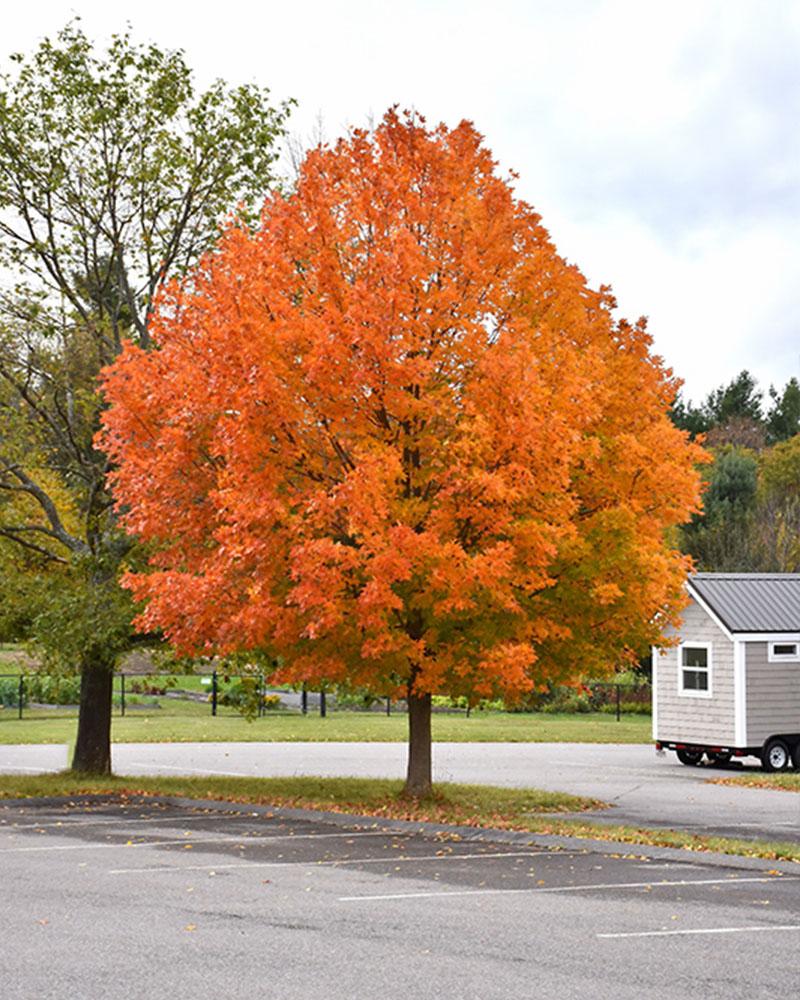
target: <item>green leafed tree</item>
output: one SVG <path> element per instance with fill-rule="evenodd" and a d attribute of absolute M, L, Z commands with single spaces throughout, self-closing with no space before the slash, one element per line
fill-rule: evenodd
<path fill-rule="evenodd" d="M 733 418 L 746 417 L 758 422 L 763 419 L 762 404 L 762 394 L 755 379 L 748 370 L 744 370 L 727 385 L 720 387 L 709 394 L 704 407 L 712 424 L 720 425 Z"/>
<path fill-rule="evenodd" d="M 757 460 L 745 450 L 726 448 L 718 450 L 713 464 L 706 473 L 707 485 L 703 500 L 704 513 L 695 515 L 683 531 L 684 550 L 694 558 L 698 569 L 706 571 L 746 571 L 754 569 L 753 532 L 757 492 Z"/>
<path fill-rule="evenodd" d="M 246 219 L 275 183 L 276 140 L 282 135 L 290 104 L 274 104 L 267 90 L 250 84 L 231 88 L 220 80 L 199 92 L 182 53 L 136 43 L 128 32 L 114 36 L 105 51 L 98 51 L 75 21 L 28 56 L 13 55 L 11 69 L 0 78 L 0 378 L 0 537 L 59 573 L 42 587 L 46 598 L 32 621 L 33 636 L 47 653 L 69 658 L 82 672 L 81 706 L 73 768 L 101 773 L 110 769 L 111 674 L 118 654 L 130 642 L 132 607 L 116 583 L 119 571 L 133 559 L 129 538 L 119 529 L 106 487 L 109 460 L 92 445 L 101 406 L 96 384 L 98 371 L 116 357 L 127 337 L 145 349 L 151 345 L 148 327 L 155 297 L 166 279 L 188 270 L 215 239 L 220 223 L 233 211 Z"/>
<path fill-rule="evenodd" d="M 772 404 L 767 415 L 767 433 L 771 442 L 777 442 L 784 441 L 800 433 L 800 382 L 793 376 L 786 384 L 781 394 L 772 386 L 769 391 Z"/>

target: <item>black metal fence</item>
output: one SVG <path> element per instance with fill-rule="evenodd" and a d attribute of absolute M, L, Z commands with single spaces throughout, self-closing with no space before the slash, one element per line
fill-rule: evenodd
<path fill-rule="evenodd" d="M 185 675 L 114 673 L 112 698 L 115 714 L 122 716 L 152 712 L 162 716 L 247 715 L 260 717 L 273 712 L 319 713 L 323 718 L 331 711 L 353 711 L 391 714 L 406 711 L 405 701 L 366 696 L 340 695 L 322 690 L 275 688 L 264 675 L 239 675 L 214 671 L 204 674 Z M 0 716 L 21 718 L 32 715 L 61 716 L 78 714 L 80 676 L 47 674 L 37 671 L 24 674 L 0 674 Z M 649 684 L 625 684 L 594 682 L 578 688 L 558 688 L 513 711 L 571 714 L 597 712 L 614 715 L 619 720 L 624 715 L 650 713 L 651 689 Z M 434 711 L 469 715 L 477 709 L 504 710 L 502 703 L 494 702 L 471 707 L 463 701 L 435 698 Z"/>

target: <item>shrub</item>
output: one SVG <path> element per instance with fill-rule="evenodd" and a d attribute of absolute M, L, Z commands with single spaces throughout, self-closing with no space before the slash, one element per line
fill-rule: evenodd
<path fill-rule="evenodd" d="M 349 690 L 343 687 L 337 687 L 335 694 L 337 708 L 346 708 L 360 710 L 369 710 L 377 703 L 382 700 L 380 697 L 362 690 Z"/>
<path fill-rule="evenodd" d="M 45 704 L 60 705 L 77 704 L 80 699 L 80 675 L 40 674 L 28 674 L 25 679 L 25 689 L 30 701 Z"/>
<path fill-rule="evenodd" d="M 651 714 L 651 705 L 649 701 L 646 703 L 639 701 L 621 701 L 620 706 L 620 710 L 621 714 L 630 714 L 647 715 Z M 616 714 L 616 705 L 613 703 L 607 703 L 599 706 L 599 711 L 606 714 Z"/>
<path fill-rule="evenodd" d="M 589 695 L 583 692 L 577 692 L 567 689 L 569 693 L 565 692 L 542 704 L 539 710 L 547 714 L 568 713 L 588 713 L 594 710 Z"/>
<path fill-rule="evenodd" d="M 154 696 L 162 696 L 166 694 L 168 689 L 175 688 L 178 682 L 177 677 L 169 676 L 164 679 L 158 679 L 154 677 L 147 677 L 132 680 L 129 685 L 128 690 L 133 693 L 138 694 L 144 694 Z"/>
<path fill-rule="evenodd" d="M 7 708 L 18 707 L 19 689 L 19 680 L 16 678 L 2 678 L 0 681 L 0 705 Z M 28 701 L 27 688 L 23 695 L 23 705 L 27 705 Z"/>

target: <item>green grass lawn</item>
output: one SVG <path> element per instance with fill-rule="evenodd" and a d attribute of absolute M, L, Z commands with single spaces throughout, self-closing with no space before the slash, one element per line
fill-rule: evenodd
<path fill-rule="evenodd" d="M 407 737 L 407 716 L 396 714 L 389 717 L 377 713 L 333 712 L 323 719 L 313 713 L 305 716 L 290 711 L 274 712 L 249 722 L 230 709 L 214 718 L 206 704 L 170 700 L 168 706 L 131 708 L 124 718 L 114 715 L 111 738 L 116 742 L 303 741 L 404 741 Z M 433 737 L 439 742 L 556 742 L 645 743 L 651 740 L 651 725 L 649 716 L 629 715 L 617 722 L 613 715 L 597 713 L 577 715 L 496 713 L 475 712 L 469 719 L 461 714 L 433 714 Z M 76 720 L 74 709 L 30 710 L 19 720 L 14 709 L 0 710 L 0 743 L 70 743 L 75 737 Z"/>

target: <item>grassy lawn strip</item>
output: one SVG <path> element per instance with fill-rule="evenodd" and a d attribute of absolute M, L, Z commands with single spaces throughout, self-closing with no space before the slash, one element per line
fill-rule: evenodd
<path fill-rule="evenodd" d="M 37 776 L 0 775 L 0 799 L 111 793 L 122 795 L 168 795 L 220 801 L 324 810 L 396 819 L 467 825 L 525 829 L 531 814 L 581 811 L 604 808 L 605 802 L 558 792 L 448 783 L 438 785 L 432 798 L 421 800 L 406 799 L 401 794 L 404 783 L 400 780 L 356 778 L 291 777 L 285 778 L 231 778 L 135 777 L 83 778 L 64 772 Z"/>
<path fill-rule="evenodd" d="M 713 779 L 710 783 L 729 785 L 745 785 L 757 788 L 774 789 L 800 793 L 800 772 L 777 773 L 755 772 L 721 777 Z"/>
<path fill-rule="evenodd" d="M 606 804 L 597 800 L 547 791 L 441 783 L 431 799 L 411 800 L 401 797 L 402 784 L 400 780 L 302 777 L 282 778 L 196 778 L 130 777 L 82 778 L 67 773 L 31 776 L 0 775 L 0 799 L 111 793 L 120 796 L 145 795 L 183 796 L 195 799 L 314 809 L 394 819 L 505 829 L 533 833 L 597 839 L 622 844 L 675 847 L 700 852 L 717 852 L 743 856 L 800 862 L 800 845 L 779 842 L 749 841 L 698 835 L 682 831 L 628 827 L 560 817 L 556 814 L 582 812 L 605 808 Z"/>
<path fill-rule="evenodd" d="M 394 714 L 389 717 L 380 714 L 338 711 L 323 719 L 315 714 L 303 715 L 288 711 L 271 713 L 250 722 L 230 709 L 213 718 L 208 707 L 200 703 L 163 701 L 162 708 L 145 707 L 131 711 L 123 718 L 115 716 L 112 725 L 112 738 L 115 742 L 298 741 L 401 742 L 407 740 L 408 722 L 406 715 Z M 651 739 L 650 717 L 630 715 L 617 722 L 614 716 L 601 713 L 571 714 L 476 712 L 468 719 L 462 714 L 434 714 L 433 737 L 438 742 L 543 742 L 648 743 Z M 75 737 L 76 721 L 75 710 L 29 710 L 20 721 L 14 709 L 0 710 L 0 744 L 31 743 L 70 743 Z"/>

